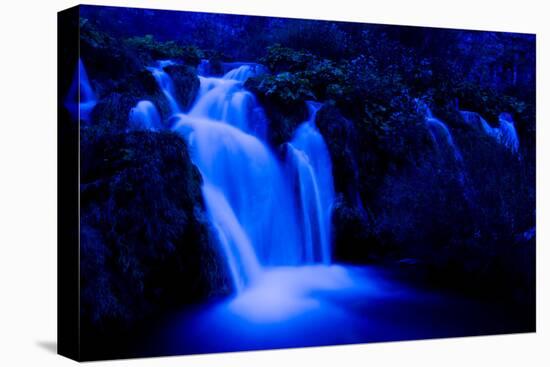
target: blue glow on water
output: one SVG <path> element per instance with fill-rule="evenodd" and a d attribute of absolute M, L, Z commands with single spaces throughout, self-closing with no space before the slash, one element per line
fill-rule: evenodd
<path fill-rule="evenodd" d="M 131 129 L 144 130 L 150 130 L 155 131 L 161 129 L 161 118 L 157 108 L 151 101 L 143 100 L 138 102 L 134 108 L 132 108 L 129 114 L 129 125 Z"/>
<path fill-rule="evenodd" d="M 499 123 L 500 125 L 496 133 L 497 139 L 500 143 L 508 147 L 512 152 L 517 153 L 519 149 L 519 141 L 517 133 L 514 122 L 511 115 L 507 113 L 501 113 L 499 116 Z"/>
<path fill-rule="evenodd" d="M 179 105 L 175 98 L 173 81 L 170 77 L 164 70 L 164 68 L 171 65 L 175 65 L 174 61 L 168 60 L 158 60 L 156 65 L 146 68 L 150 71 L 157 82 L 160 88 L 167 100 L 169 104 L 171 111 L 173 114 L 181 112 Z"/>
<path fill-rule="evenodd" d="M 172 116 L 167 120 L 172 129 L 186 139 L 190 154 L 203 179 L 202 191 L 206 209 L 235 290 L 230 296 L 187 308 L 177 315 L 169 315 L 145 343 L 156 354 L 202 353 L 275 348 L 298 347 L 497 333 L 510 327 L 511 321 L 498 316 L 486 317 L 494 308 L 455 296 L 414 289 L 377 268 L 344 266 L 332 263 L 331 222 L 334 193 L 331 159 L 325 142 L 315 122 L 320 103 L 308 102 L 309 116 L 298 127 L 290 140 L 276 152 L 266 141 L 268 122 L 258 101 L 244 86 L 247 79 L 266 70 L 257 64 L 243 63 L 223 64 L 225 75 L 213 76 L 204 61 L 199 67 L 200 89 L 188 113 L 182 113 L 174 96 L 173 82 L 163 68 L 171 61 L 162 61 L 150 69 L 172 108 Z M 455 163 L 462 163 L 462 157 L 449 128 L 424 105 L 425 123 L 437 146 L 453 152 Z M 500 142 L 517 150 L 515 127 L 509 115 L 501 115 L 498 132 L 482 121 L 480 126 Z M 141 101 L 132 109 L 130 121 L 143 128 L 152 129 L 159 123 L 154 105 L 148 101 Z"/>
<path fill-rule="evenodd" d="M 226 303 L 228 312 L 254 323 L 261 323 L 266 324 L 274 322 L 279 322 L 308 313 L 317 311 L 321 308 L 326 307 L 325 300 L 318 293 L 337 292 L 341 295 L 346 294 L 374 293 L 381 292 L 380 285 L 365 280 L 358 281 L 351 270 L 335 265 L 330 266 L 322 265 L 304 265 L 297 267 L 278 267 L 265 269 L 261 276 L 243 292 Z"/>
<path fill-rule="evenodd" d="M 72 82 L 65 100 L 65 106 L 74 120 L 89 121 L 91 116 L 91 112 L 97 103 L 97 97 L 91 86 L 85 67 L 81 59 L 79 59 L 73 78 Z"/>
<path fill-rule="evenodd" d="M 499 116 L 499 126 L 493 127 L 482 117 L 478 113 L 469 111 L 460 111 L 461 115 L 466 123 L 479 129 L 491 137 L 514 153 L 517 153 L 519 149 L 519 141 L 514 122 L 510 114 L 506 113 L 501 113 Z"/>
<path fill-rule="evenodd" d="M 363 314 L 366 308 L 377 308 L 376 303 L 382 300 L 410 298 L 410 292 L 387 281 L 376 272 L 367 268 L 356 268 L 333 265 L 304 265 L 265 268 L 261 275 L 242 292 L 228 299 L 203 306 L 194 311 L 186 310 L 183 314 L 170 318 L 159 334 L 153 335 L 161 350 L 179 352 L 189 351 L 194 353 L 239 350 L 353 343 L 373 335 L 389 337 L 376 322 Z M 393 337 L 400 334 L 392 333 Z"/>
<path fill-rule="evenodd" d="M 327 265 L 331 260 L 331 216 L 334 199 L 334 190 L 332 172 L 332 165 L 328 149 L 322 136 L 315 124 L 315 117 L 322 104 L 308 101 L 309 119 L 299 126 L 291 142 L 287 144 L 288 164 L 288 170 L 293 176 L 294 185 L 298 187 L 299 195 L 300 227 L 302 231 L 302 240 L 305 251 L 305 259 L 306 263 L 321 262 Z"/>
<path fill-rule="evenodd" d="M 204 353 L 344 344 L 446 337 L 498 333 L 516 327 L 514 319 L 506 311 L 494 306 L 456 296 L 414 288 L 392 277 L 383 268 L 330 265 L 302 265 L 265 268 L 259 277 L 242 292 L 227 299 L 201 305 L 194 309 L 187 309 L 178 314 L 169 316 L 150 336 L 146 344 L 153 352 L 162 354 L 185 353 Z"/>
<path fill-rule="evenodd" d="M 173 129 L 186 139 L 190 153 L 204 180 L 202 191 L 208 215 L 215 231 L 236 291 L 231 296 L 187 309 L 176 315 L 170 315 L 146 343 L 153 353 L 200 353 L 277 348 L 313 346 L 465 335 L 498 331 L 503 323 L 496 317 L 486 321 L 486 307 L 470 301 L 411 288 L 375 268 L 336 265 L 331 262 L 331 213 L 334 200 L 332 166 L 325 142 L 314 121 L 320 104 L 308 102 L 309 116 L 295 131 L 292 139 L 284 145 L 280 155 L 275 154 L 265 140 L 266 119 L 256 112 L 262 109 L 244 86 L 244 81 L 255 73 L 250 65 L 236 65 L 234 69 L 219 77 L 201 75 L 199 94 L 188 114 L 176 113 L 169 120 Z M 428 114 L 426 123 L 440 143 L 457 150 L 449 130 L 443 123 Z M 264 124 L 264 129 L 258 129 L 258 124 Z"/>
<path fill-rule="evenodd" d="M 282 266 L 292 266 L 315 263 L 330 264 L 331 252 L 331 214 L 334 195 L 331 163 L 327 147 L 314 122 L 320 104 L 309 102 L 310 116 L 297 130 L 293 139 L 289 144 L 286 162 L 275 154 L 265 141 L 267 121 L 253 94 L 245 89 L 244 82 L 250 77 L 266 71 L 260 65 L 251 63 L 233 63 L 230 70 L 221 77 L 200 76 L 200 88 L 196 100 L 188 113 L 184 114 L 173 108 L 173 130 L 178 132 L 187 139 L 193 161 L 199 169 L 204 180 L 203 193 L 208 214 L 228 266 L 235 289 L 240 293 L 263 277 L 265 267 Z M 177 104 L 173 95 L 172 82 L 159 63 L 159 67 L 149 68 L 171 103 Z"/>
<path fill-rule="evenodd" d="M 433 140 L 438 148 L 442 147 L 439 145 L 444 145 L 452 151 L 454 160 L 459 163 L 463 162 L 462 154 L 456 145 L 450 131 L 446 124 L 434 116 L 431 110 L 426 103 L 417 99 L 416 102 L 418 111 L 424 115 L 425 121 Z"/>

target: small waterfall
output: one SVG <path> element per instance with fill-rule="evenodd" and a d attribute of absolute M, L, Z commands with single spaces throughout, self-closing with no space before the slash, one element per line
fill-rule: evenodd
<path fill-rule="evenodd" d="M 517 153 L 519 149 L 519 142 L 513 119 L 509 113 L 501 113 L 499 116 L 499 127 L 493 127 L 482 117 L 478 113 L 469 111 L 460 111 L 462 117 L 466 123 L 481 130 L 514 153 Z"/>
<path fill-rule="evenodd" d="M 517 133 L 515 127 L 514 122 L 511 115 L 507 113 L 501 113 L 499 116 L 499 126 L 497 134 L 497 140 L 502 144 L 509 148 L 513 153 L 517 153 L 519 149 L 519 141 Z"/>
<path fill-rule="evenodd" d="M 90 121 L 91 113 L 97 102 L 97 98 L 91 86 L 83 63 L 80 58 L 67 96 L 65 100 L 65 106 L 74 120 Z"/>
<path fill-rule="evenodd" d="M 137 103 L 135 107 L 132 108 L 129 114 L 129 122 L 130 128 L 135 129 L 153 130 L 153 131 L 161 129 L 161 118 L 159 113 L 155 105 L 150 101 L 146 100 L 142 100 Z"/>
<path fill-rule="evenodd" d="M 239 66 L 237 69 L 231 70 L 221 78 L 200 76 L 200 90 L 194 105 L 188 115 L 199 118 L 206 118 L 219 121 L 223 121 L 244 131 L 249 132 L 261 138 L 265 137 L 265 123 L 258 125 L 257 122 L 263 119 L 263 111 L 259 106 L 253 94 L 243 88 L 243 84 L 248 78 L 256 74 L 256 67 L 247 64 Z"/>
<path fill-rule="evenodd" d="M 237 80 L 243 82 L 247 80 L 250 77 L 256 74 L 256 68 L 250 65 L 242 65 L 238 67 L 229 71 L 229 72 L 224 75 L 224 79 L 229 80 Z"/>
<path fill-rule="evenodd" d="M 419 112 L 423 113 L 425 117 L 425 121 L 429 129 L 431 135 L 435 143 L 439 146 L 443 145 L 450 149 L 456 162 L 462 162 L 463 160 L 461 152 L 455 144 L 454 140 L 448 128 L 445 123 L 438 119 L 434 116 L 431 110 L 423 101 L 417 100 L 417 104 Z"/>
<path fill-rule="evenodd" d="M 464 195 L 464 197 L 470 204 L 474 195 L 467 170 L 465 168 L 463 158 L 459 148 L 455 143 L 451 133 L 445 123 L 434 116 L 431 110 L 423 101 L 417 100 L 417 105 L 418 111 L 424 114 L 425 122 L 440 154 L 442 149 L 447 149 L 443 152 L 451 152 L 457 179 L 462 188 Z"/>
<path fill-rule="evenodd" d="M 290 170 L 293 174 L 299 197 L 299 208 L 306 262 L 321 262 L 326 264 L 330 263 L 331 218 L 332 206 L 334 199 L 334 192 L 332 176 L 332 166 L 328 150 L 323 138 L 315 125 L 315 117 L 321 105 L 314 102 L 307 102 L 310 113 L 309 119 L 299 126 L 291 142 L 286 145 L 289 159 Z"/>
<path fill-rule="evenodd" d="M 323 139 L 314 124 L 315 114 L 319 108 L 319 104 L 309 103 L 310 118 L 298 128 L 292 141 L 288 145 L 287 162 L 281 162 L 270 149 L 263 138 L 268 124 L 263 111 L 252 94 L 244 88 L 243 82 L 261 68 L 248 64 L 241 64 L 220 78 L 200 76 L 200 91 L 194 104 L 188 114 L 178 113 L 172 117 L 173 130 L 178 132 L 188 141 L 189 151 L 204 180 L 203 195 L 210 220 L 215 230 L 229 268 L 235 289 L 239 292 L 256 280 L 266 267 L 281 266 L 295 266 L 308 263 L 330 263 L 330 229 L 332 202 L 334 197 L 330 157 Z"/>
<path fill-rule="evenodd" d="M 197 119 L 181 114 L 174 129 L 187 137 L 193 161 L 199 169 L 204 179 L 203 194 L 211 221 L 215 227 L 230 266 L 234 283 L 239 291 L 258 274 L 259 264 L 268 265 L 280 265 L 287 261 L 298 264 L 297 244 L 295 240 L 297 231 L 295 216 L 292 212 L 292 203 L 290 199 L 290 191 L 284 186 L 283 173 L 275 157 L 260 140 L 226 123 L 204 119 Z"/>
<path fill-rule="evenodd" d="M 181 111 L 179 106 L 174 96 L 175 95 L 173 82 L 169 75 L 164 71 L 165 66 L 175 65 L 174 61 L 168 60 L 159 60 L 155 66 L 149 67 L 147 68 L 152 74 L 168 101 L 170 108 L 172 114 L 180 113 Z"/>

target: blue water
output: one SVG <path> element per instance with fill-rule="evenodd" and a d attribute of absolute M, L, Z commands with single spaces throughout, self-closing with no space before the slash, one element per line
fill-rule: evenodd
<path fill-rule="evenodd" d="M 430 108 L 424 103 L 418 100 L 418 109 L 424 114 L 425 122 L 438 149 L 445 148 L 450 149 L 452 153 L 455 162 L 461 164 L 464 162 L 459 148 L 455 143 L 451 133 L 445 123 L 434 116 Z"/>
<path fill-rule="evenodd" d="M 291 180 L 299 192 L 299 225 L 302 229 L 301 238 L 305 251 L 305 263 L 311 263 L 320 262 L 328 265 L 331 261 L 331 214 L 334 201 L 334 187 L 332 173 L 332 165 L 327 146 L 321 134 L 315 124 L 315 117 L 322 104 L 312 102 L 308 102 L 309 118 L 298 127 L 291 141 L 286 145 L 287 151 L 287 170 L 291 176 Z"/>
<path fill-rule="evenodd" d="M 416 288 L 392 275 L 393 271 L 375 267 L 362 267 L 312 265 L 296 267 L 281 267 L 264 270 L 260 282 L 240 294 L 171 315 L 152 331 L 144 342 L 149 354 L 186 354 L 331 345 L 432 338 L 480 335 L 529 331 L 525 318 L 525 313 L 514 312 L 501 304 L 497 305 L 469 299 L 455 295 Z"/>
<path fill-rule="evenodd" d="M 519 141 L 514 122 L 510 114 L 506 113 L 501 113 L 499 116 L 499 126 L 493 127 L 482 117 L 478 113 L 469 111 L 460 111 L 461 115 L 466 123 L 474 127 L 479 129 L 514 153 L 517 153 L 519 149 Z"/>
<path fill-rule="evenodd" d="M 97 97 L 91 85 L 84 65 L 81 59 L 79 59 L 77 67 L 75 71 L 71 86 L 65 99 L 65 106 L 74 120 L 89 121 L 91 116 L 91 112 L 97 103 Z"/>
<path fill-rule="evenodd" d="M 155 79 L 168 102 L 172 113 L 179 113 L 181 110 L 177 101 L 174 95 L 174 87 L 172 79 L 170 77 L 164 70 L 164 67 L 176 64 L 170 60 L 158 60 L 156 65 L 148 67 L 148 69 L 152 74 Z"/>
<path fill-rule="evenodd" d="M 221 77 L 201 75 L 199 92 L 195 102 L 187 113 L 179 113 L 176 109 L 171 119 L 173 130 L 178 132 L 187 140 L 192 159 L 199 169 L 204 181 L 203 194 L 208 214 L 227 264 L 236 292 L 242 292 L 262 279 L 265 268 L 277 266 L 293 266 L 318 263 L 329 264 L 331 257 L 331 216 L 334 194 L 331 162 L 327 147 L 314 122 L 320 104 L 309 102 L 309 117 L 298 128 L 292 141 L 288 143 L 285 157 L 278 156 L 266 142 L 267 120 L 253 94 L 246 90 L 244 83 L 248 78 L 264 70 L 260 65 L 248 63 L 234 63 L 229 71 Z M 151 69 L 156 75 L 160 85 L 169 85 L 168 80 L 161 79 L 159 69 Z M 165 88 L 167 94 L 171 88 Z M 168 77 L 164 72 L 162 78 Z"/>
<path fill-rule="evenodd" d="M 167 317 L 150 331 L 143 350 L 148 354 L 180 354 L 311 346 L 484 334 L 518 331 L 526 324 L 510 318 L 508 311 L 453 295 L 414 288 L 381 268 L 344 266 L 332 263 L 331 218 L 334 196 L 332 165 L 326 143 L 314 122 L 320 103 L 308 102 L 309 115 L 277 154 L 266 140 L 267 120 L 255 98 L 244 86 L 246 79 L 264 70 L 254 63 L 233 63 L 223 76 L 211 76 L 204 62 L 200 68 L 200 90 L 193 105 L 186 113 L 180 110 L 172 92 L 171 80 L 161 64 L 150 68 L 173 108 L 172 128 L 186 139 L 191 156 L 203 179 L 202 191 L 208 215 L 217 237 L 219 249 L 225 260 L 235 291 L 229 296 L 192 307 Z M 448 128 L 427 110 L 426 122 L 436 142 L 452 150 L 455 161 L 460 162 L 462 158 Z M 141 104 L 134 112 L 144 126 L 152 126 L 151 106 Z"/>
<path fill-rule="evenodd" d="M 146 100 L 141 100 L 130 110 L 129 117 L 129 126 L 131 129 L 142 130 L 149 130 L 153 131 L 160 130 L 162 127 L 160 114 L 158 110 L 154 104 L 150 101 Z"/>

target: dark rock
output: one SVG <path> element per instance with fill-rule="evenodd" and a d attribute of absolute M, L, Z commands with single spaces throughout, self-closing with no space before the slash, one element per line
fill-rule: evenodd
<path fill-rule="evenodd" d="M 335 181 L 335 190 L 345 194 L 346 201 L 350 202 L 355 198 L 353 194 L 358 190 L 359 168 L 356 159 L 358 155 L 358 143 L 357 145 L 358 132 L 352 121 L 346 119 L 332 103 L 327 103 L 319 111 L 316 118 L 316 125 L 326 141 L 331 157 L 333 164 L 333 174 Z"/>
<path fill-rule="evenodd" d="M 89 323 L 133 322 L 155 312 L 230 291 L 224 262 L 217 250 L 204 209 L 201 192 L 202 177 L 189 158 L 186 145 L 181 137 L 173 133 L 133 132 L 122 134 L 99 133 L 95 128 L 84 128 L 81 132 L 81 150 L 86 159 L 81 166 L 81 222 L 82 228 L 81 267 L 92 270 L 82 272 L 82 318 Z"/>
<path fill-rule="evenodd" d="M 114 92 L 101 99 L 92 111 L 92 120 L 94 121 L 95 125 L 104 129 L 110 129 L 113 131 L 123 131 L 128 125 L 129 113 L 132 107 L 134 107 L 139 100 L 137 96 Z"/>
<path fill-rule="evenodd" d="M 188 109 L 194 101 L 198 92 L 200 86 L 200 82 L 197 76 L 196 68 L 183 65 L 171 65 L 164 68 L 165 71 L 169 74 L 173 81 L 175 89 L 175 96 L 181 107 L 184 110 Z"/>

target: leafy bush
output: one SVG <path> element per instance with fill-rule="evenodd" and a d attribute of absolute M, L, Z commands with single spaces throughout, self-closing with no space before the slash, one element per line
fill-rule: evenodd
<path fill-rule="evenodd" d="M 315 99 L 315 96 L 311 89 L 311 85 L 308 79 L 303 78 L 295 74 L 288 72 L 284 72 L 276 75 L 264 75 L 254 78 L 249 79 L 246 83 L 246 87 L 264 98 L 274 99 L 281 104 L 286 106 L 298 104 L 310 99 Z"/>
<path fill-rule="evenodd" d="M 322 100 L 327 99 L 332 99 L 339 100 L 347 97 L 346 95 L 351 93 L 353 89 L 352 84 L 353 84 L 352 77 L 346 68 L 346 64 L 338 64 L 330 60 L 324 59 L 320 59 L 312 63 L 311 67 L 299 74 L 303 78 L 308 80 L 312 86 L 312 88 L 318 99 Z"/>
<path fill-rule="evenodd" d="M 291 48 L 281 46 L 280 44 L 275 44 L 268 47 L 266 55 L 260 59 L 260 62 L 269 68 L 272 72 L 277 73 L 284 71 L 296 72 L 297 71 L 302 71 L 308 68 L 311 63 L 317 58 L 314 55 L 306 51 L 298 51 Z"/>
<path fill-rule="evenodd" d="M 155 60 L 168 59 L 178 60 L 179 61 L 189 65 L 196 66 L 200 63 L 200 61 L 204 56 L 201 50 L 192 45 L 181 45 L 174 41 L 169 41 L 163 42 L 155 40 L 154 35 L 148 35 L 141 37 L 132 37 L 125 40 L 124 42 L 126 46 L 138 51 L 142 59 L 146 60 L 150 63 Z"/>

